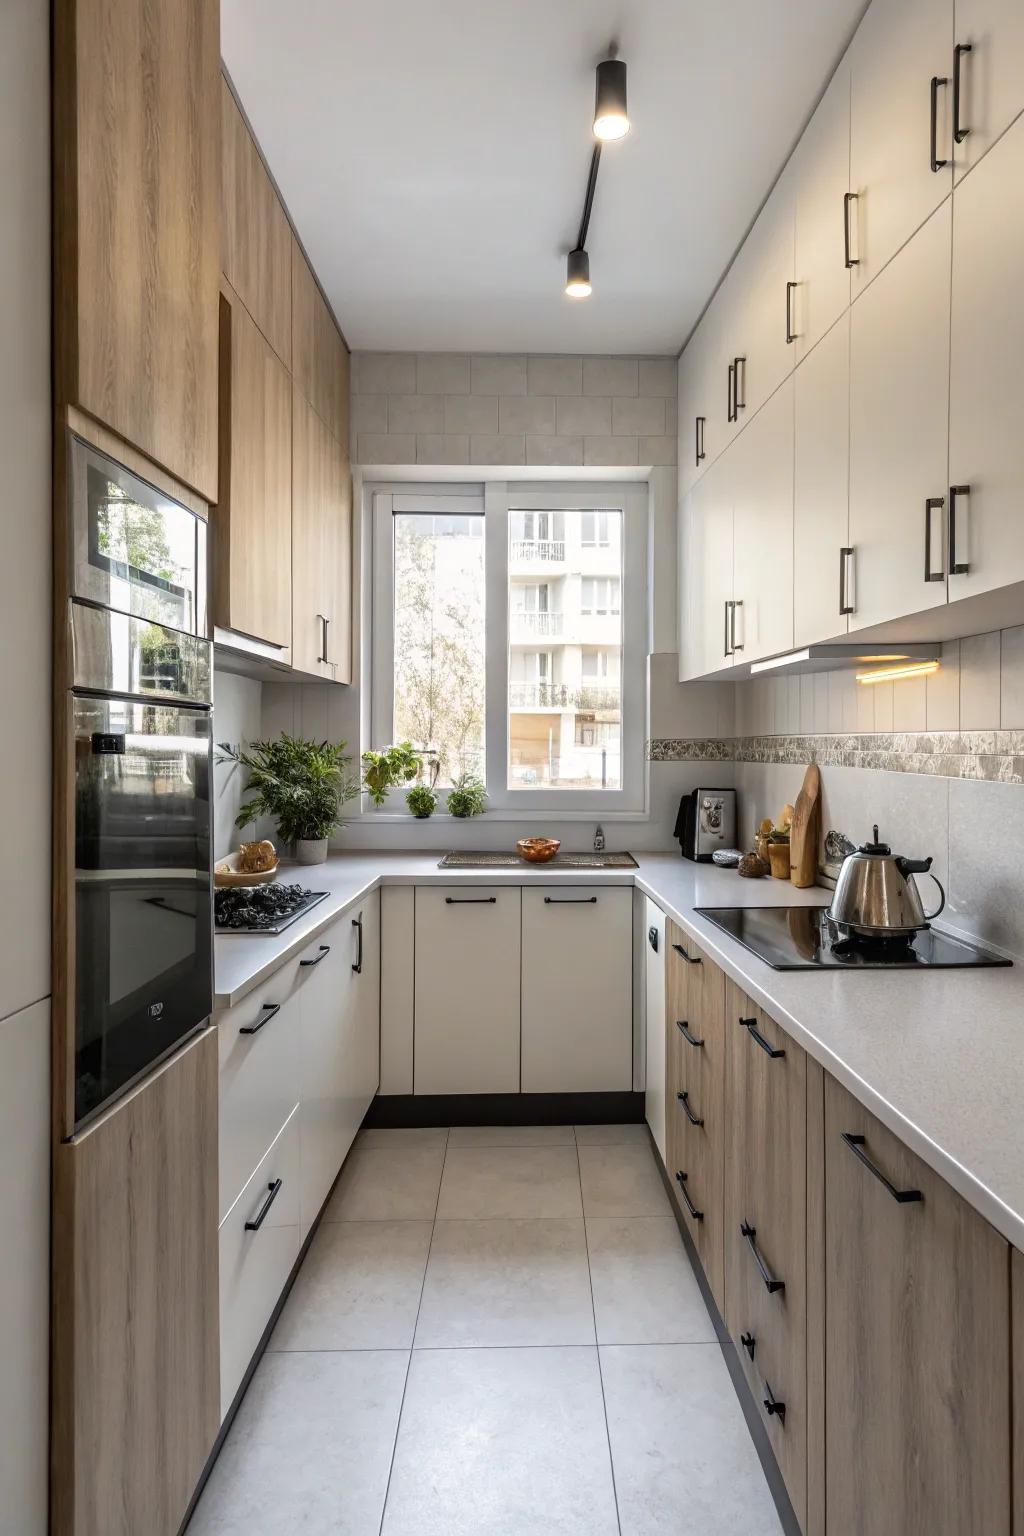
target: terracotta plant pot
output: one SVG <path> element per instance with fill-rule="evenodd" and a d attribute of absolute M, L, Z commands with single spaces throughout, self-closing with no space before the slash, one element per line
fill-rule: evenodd
<path fill-rule="evenodd" d="M 789 880 L 791 871 L 791 865 L 790 842 L 769 842 L 768 847 L 769 859 L 772 877 L 777 879 Z"/>

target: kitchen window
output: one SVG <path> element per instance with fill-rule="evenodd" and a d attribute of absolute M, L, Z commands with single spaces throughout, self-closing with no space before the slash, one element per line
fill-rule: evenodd
<path fill-rule="evenodd" d="M 371 745 L 409 739 L 421 750 L 442 792 L 463 772 L 478 774 L 486 782 L 489 811 L 503 816 L 639 814 L 645 810 L 645 686 L 647 487 L 500 485 L 378 489 L 372 493 L 373 582 Z M 405 813 L 402 795 L 395 795 L 386 810 Z"/>

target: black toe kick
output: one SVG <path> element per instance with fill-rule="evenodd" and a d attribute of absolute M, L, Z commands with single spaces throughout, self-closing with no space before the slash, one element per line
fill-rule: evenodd
<path fill-rule="evenodd" d="M 644 1096 L 642 1092 L 619 1091 L 588 1093 L 525 1093 L 426 1095 L 377 1095 L 363 1122 L 364 1128 L 415 1128 L 440 1126 L 597 1124 L 644 1123 Z"/>

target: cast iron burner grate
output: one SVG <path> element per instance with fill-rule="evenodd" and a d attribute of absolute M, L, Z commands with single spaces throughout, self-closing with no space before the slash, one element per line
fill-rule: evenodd
<path fill-rule="evenodd" d="M 327 896 L 328 892 L 316 892 L 297 884 L 280 884 L 276 883 L 216 890 L 214 894 L 215 929 L 218 934 L 278 934 Z"/>

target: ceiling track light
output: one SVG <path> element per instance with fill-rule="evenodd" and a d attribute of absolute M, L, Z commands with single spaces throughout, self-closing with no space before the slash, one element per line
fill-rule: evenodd
<path fill-rule="evenodd" d="M 593 132 L 597 140 L 593 148 L 582 214 L 575 247 L 568 252 L 565 291 L 568 296 L 575 298 L 588 297 L 592 291 L 589 262 L 586 242 L 592 210 L 603 143 L 623 138 L 630 128 L 626 105 L 626 63 L 612 56 L 597 64 Z"/>

